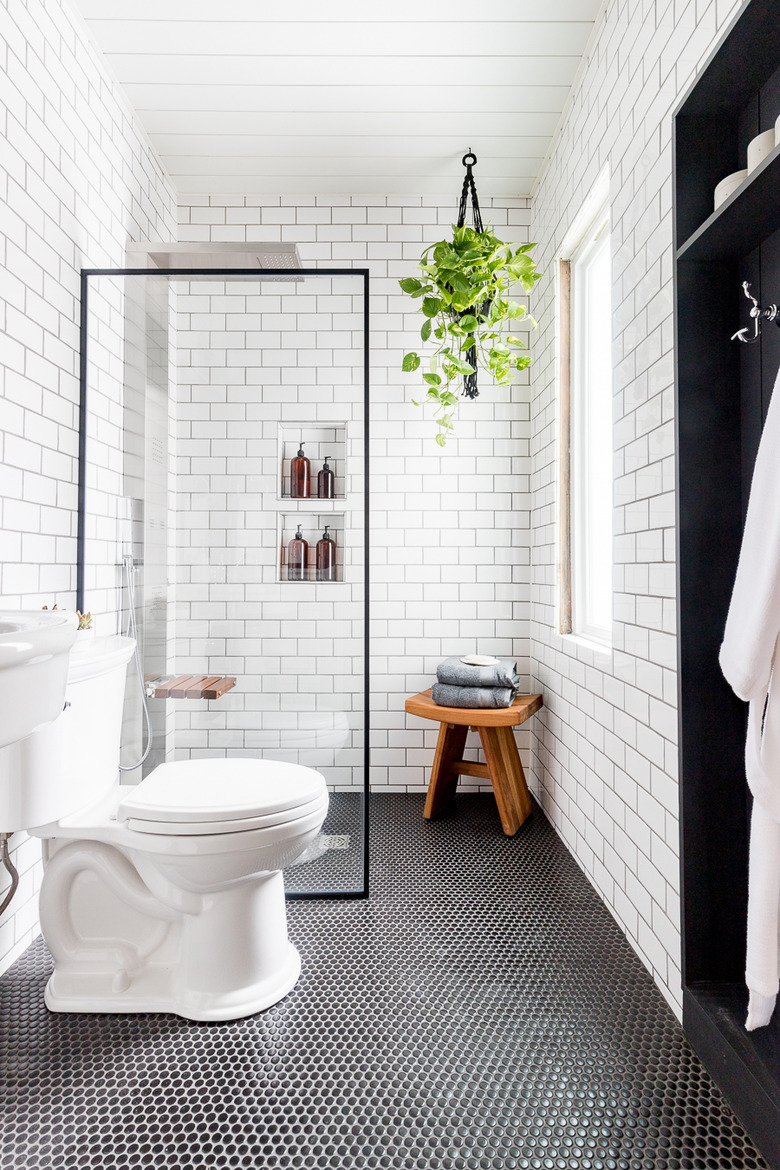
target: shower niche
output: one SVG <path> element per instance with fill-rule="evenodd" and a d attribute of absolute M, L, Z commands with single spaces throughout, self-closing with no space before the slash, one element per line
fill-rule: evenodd
<path fill-rule="evenodd" d="M 82 332 L 78 608 L 91 611 L 100 634 L 124 633 L 128 619 L 123 560 L 132 555 L 144 681 L 153 733 L 150 758 L 122 782 L 138 782 L 161 762 L 189 758 L 257 757 L 301 764 L 320 770 L 330 790 L 330 809 L 320 839 L 285 876 L 291 896 L 360 897 L 367 893 L 368 696 L 367 692 L 368 274 L 366 270 L 214 268 L 201 249 L 191 263 L 176 253 L 177 268 L 85 271 L 82 275 Z M 122 762 L 135 762 L 145 744 L 145 720 L 138 681 L 128 674 Z M 196 702 L 183 684 L 167 689 L 155 682 L 186 679 L 236 679 L 230 688 Z M 311 466 L 311 494 L 304 499 L 291 495 L 291 467 L 301 443 Z M 310 554 L 300 578 L 289 577 L 288 549 L 299 527 Z M 317 477 L 327 456 L 333 495 L 317 498 Z M 327 526 L 329 541 L 317 561 L 317 547 Z"/>
<path fill-rule="evenodd" d="M 278 512 L 279 582 L 292 584 L 311 583 L 319 585 L 343 582 L 351 576 L 344 562 L 350 555 L 350 543 L 346 533 L 347 514 L 343 512 L 302 509 L 295 512 Z M 306 556 L 301 556 L 301 544 Z"/>
<path fill-rule="evenodd" d="M 347 496 L 348 470 L 346 461 L 347 441 L 347 422 L 322 423 L 279 423 L 277 460 L 279 471 L 278 499 L 286 501 L 292 499 L 302 504 L 307 500 L 318 501 L 332 499 L 344 500 Z M 304 457 L 309 461 L 310 489 L 308 496 L 294 496 L 292 481 L 293 464 L 300 449 L 304 449 Z M 330 480 L 332 494 L 320 493 L 324 481 Z M 332 473 L 332 478 L 321 474 L 327 466 Z"/>

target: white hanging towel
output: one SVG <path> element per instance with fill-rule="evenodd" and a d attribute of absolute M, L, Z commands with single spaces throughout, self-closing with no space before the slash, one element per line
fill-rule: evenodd
<path fill-rule="evenodd" d="M 751 1030 L 769 1023 L 778 995 L 780 910 L 780 658 L 776 658 L 780 629 L 780 388 L 779 373 L 770 404 L 753 473 L 748 510 L 737 571 L 720 656 L 722 672 L 737 695 L 749 704 L 745 759 L 747 780 L 754 797 L 750 849 L 746 979 L 750 997 L 746 1029 Z M 772 680 L 777 661 L 777 677 Z"/>

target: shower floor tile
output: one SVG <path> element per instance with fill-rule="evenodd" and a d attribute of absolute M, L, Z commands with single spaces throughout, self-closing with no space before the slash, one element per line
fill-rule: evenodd
<path fill-rule="evenodd" d="M 288 891 L 305 892 L 360 892 L 363 888 L 363 792 L 331 792 L 327 814 L 320 836 L 298 862 L 287 869 L 285 880 Z"/>
<path fill-rule="evenodd" d="M 422 821 L 423 796 L 379 795 L 372 797 L 372 898 L 367 902 L 289 902 L 290 933 L 304 957 L 302 978 L 287 999 L 256 1017 L 228 1024 L 196 1024 L 171 1016 L 53 1016 L 42 1004 L 50 960 L 40 939 L 0 980 L 3 1140 L 0 1167 L 210 1170 L 214 1167 L 451 1170 L 753 1170 L 766 1167 L 682 1036 L 674 1017 L 609 915 L 539 811 L 511 839 L 503 836 L 492 796 L 462 795 L 438 822 Z"/>

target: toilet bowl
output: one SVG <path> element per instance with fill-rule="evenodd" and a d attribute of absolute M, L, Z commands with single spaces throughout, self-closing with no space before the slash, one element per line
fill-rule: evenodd
<path fill-rule="evenodd" d="M 124 674 L 134 645 L 128 638 L 95 639 L 90 649 L 75 657 L 66 697 L 70 705 L 60 720 L 62 784 L 74 773 L 80 778 L 74 810 L 30 831 L 43 838 L 45 864 L 40 903 L 41 927 L 56 964 L 44 996 L 50 1010 L 70 1012 L 172 1012 L 193 1020 L 226 1020 L 250 1015 L 277 1002 L 295 986 L 301 961 L 287 934 L 282 870 L 309 846 L 321 828 L 329 801 L 323 777 L 311 768 L 264 759 L 187 760 L 161 764 L 137 786 L 119 786 L 117 779 Z M 98 721 L 101 729 L 97 743 L 89 730 Z"/>

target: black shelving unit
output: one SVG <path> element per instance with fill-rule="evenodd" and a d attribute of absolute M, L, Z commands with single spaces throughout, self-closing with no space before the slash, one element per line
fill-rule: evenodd
<path fill-rule="evenodd" d="M 734 696 L 719 670 L 718 655 L 736 569 L 751 475 L 763 423 L 780 362 L 780 329 L 765 325 L 760 344 L 745 347 L 730 337 L 750 320 L 741 282 L 748 279 L 762 305 L 780 301 L 780 148 L 776 148 L 723 205 L 713 212 L 713 188 L 725 176 L 744 167 L 748 141 L 773 125 L 780 111 L 780 16 L 775 0 L 748 0 L 674 114 L 675 291 L 677 386 L 679 698 L 684 1028 L 689 1039 L 771 1166 L 780 1169 L 780 1019 L 752 1034 L 743 1030 L 748 996 L 744 984 L 750 796 L 744 777 L 745 706 Z"/>

